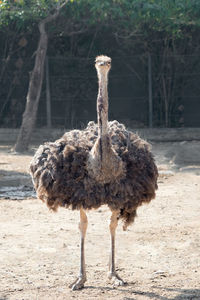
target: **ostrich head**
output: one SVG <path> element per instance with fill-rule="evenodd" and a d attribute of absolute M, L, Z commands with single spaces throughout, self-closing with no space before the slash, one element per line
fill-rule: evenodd
<path fill-rule="evenodd" d="M 102 56 L 97 56 L 95 62 L 95 66 L 97 70 L 97 72 L 99 75 L 102 74 L 107 75 L 111 67 L 111 58 L 107 56 L 101 55 Z"/>

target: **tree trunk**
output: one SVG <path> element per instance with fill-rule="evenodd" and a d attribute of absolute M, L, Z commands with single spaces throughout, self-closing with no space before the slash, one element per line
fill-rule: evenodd
<path fill-rule="evenodd" d="M 29 85 L 26 104 L 25 110 L 23 114 L 22 124 L 20 130 L 18 138 L 13 150 L 17 152 L 22 152 L 27 151 L 35 124 L 40 96 L 42 87 L 44 71 L 44 67 L 48 42 L 48 36 L 45 29 L 45 25 L 55 19 L 58 15 L 60 10 L 67 2 L 66 0 L 56 11 L 54 14 L 50 15 L 40 22 L 38 26 L 39 26 L 40 36 L 36 54 L 35 63 L 33 70 L 30 77 Z"/>
<path fill-rule="evenodd" d="M 34 68 L 32 72 L 30 77 L 29 86 L 25 111 L 24 110 L 22 124 L 20 130 L 16 145 L 15 144 L 14 150 L 17 152 L 22 152 L 27 150 L 35 123 L 37 114 L 38 105 L 40 97 L 43 79 L 44 70 L 44 66 L 47 48 L 48 42 L 48 38 L 45 29 L 45 24 L 42 20 L 39 25 L 40 33 L 40 37 L 39 41 L 36 55 Z"/>

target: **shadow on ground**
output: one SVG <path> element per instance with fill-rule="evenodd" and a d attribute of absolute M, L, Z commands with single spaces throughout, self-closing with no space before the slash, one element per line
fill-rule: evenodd
<path fill-rule="evenodd" d="M 159 288 L 157 289 L 162 289 L 163 291 L 172 292 L 174 293 L 175 291 L 177 294 L 177 296 L 167 297 L 159 295 L 159 293 L 151 292 L 147 292 L 133 291 L 132 293 L 135 295 L 143 295 L 146 299 L 150 298 L 149 299 L 170 300 L 175 300 L 188 299 L 186 300 L 195 299 L 200 299 L 200 289 L 181 289 L 163 288 Z M 135 300 L 134 296 L 129 298 L 124 298 L 124 300 Z M 155 286 L 154 288 L 156 288 Z"/>
<path fill-rule="evenodd" d="M 154 292 L 135 290 L 126 289 L 126 287 L 124 288 L 117 288 L 117 290 L 123 293 L 125 292 L 131 294 L 131 296 L 129 297 L 124 297 L 123 300 L 136 300 L 135 296 L 140 296 L 145 298 L 143 299 L 149 299 L 168 300 L 179 300 L 183 299 L 192 300 L 199 300 L 200 298 L 200 289 L 186 289 L 172 288 L 158 287 L 154 286 L 154 289 L 162 290 L 163 294 L 166 290 L 167 293 L 175 293 L 178 295 L 170 297 L 162 296 L 158 293 Z M 101 287 L 89 286 L 85 286 L 86 289 L 100 289 L 106 291 L 110 291 L 116 288 L 108 287 Z"/>

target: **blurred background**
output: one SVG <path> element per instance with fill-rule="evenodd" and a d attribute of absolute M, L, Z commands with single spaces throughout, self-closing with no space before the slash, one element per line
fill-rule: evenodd
<path fill-rule="evenodd" d="M 46 27 L 48 38 L 48 47 L 45 65 L 43 84 L 39 104 L 36 123 L 36 127 L 42 128 L 47 127 L 72 129 L 73 128 L 82 128 L 91 120 L 96 120 L 96 101 L 98 85 L 94 62 L 96 55 L 103 54 L 112 57 L 112 68 L 109 78 L 109 100 L 110 104 L 109 115 L 110 120 L 116 119 L 131 128 L 162 127 L 172 128 L 183 127 L 200 127 L 200 119 L 199 115 L 200 105 L 200 2 L 196 0 L 168 0 L 164 1 L 156 0 L 112 0 L 102 1 L 79 0 L 67 2 L 54 22 L 49 23 Z M 38 28 L 39 22 L 53 12 L 62 1 L 50 0 L 40 0 L 34 1 L 17 0 L 13 1 L 0 1 L 0 128 L 20 128 L 25 107 L 31 72 L 33 68 L 40 34 Z"/>

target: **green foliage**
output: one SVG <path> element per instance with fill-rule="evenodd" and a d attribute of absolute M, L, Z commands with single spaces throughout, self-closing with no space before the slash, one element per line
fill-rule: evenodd
<path fill-rule="evenodd" d="M 200 0 L 134 0 L 101 0 L 70 0 L 66 6 L 65 14 L 74 22 L 87 22 L 88 25 L 104 25 L 111 26 L 120 31 L 124 30 L 127 32 L 139 32 L 145 28 L 157 31 L 165 31 L 176 36 L 182 32 L 184 26 L 200 26 Z M 55 0 L 0 0 L 0 29 L 4 26 L 10 26 L 14 21 L 17 27 L 26 27 L 28 23 L 33 24 L 48 15 L 61 1 Z"/>
<path fill-rule="evenodd" d="M 148 26 L 149 29 L 157 31 L 165 31 L 174 35 L 180 35 L 184 26 L 189 26 L 193 25 L 198 26 L 200 25 L 200 1 L 196 0 L 144 0 L 146 1 L 138 0 L 105 0 L 101 1 L 97 0 L 77 0 L 72 3 L 68 9 L 68 15 L 77 22 L 81 22 L 81 17 L 90 24 L 101 24 L 111 26 L 121 31 L 125 29 L 128 33 L 134 31 L 139 32 Z"/>
<path fill-rule="evenodd" d="M 27 29 L 31 30 L 36 23 L 46 16 L 60 4 L 60 1 L 56 0 L 0 0 L 0 30 L 7 28 L 23 29 Z"/>

